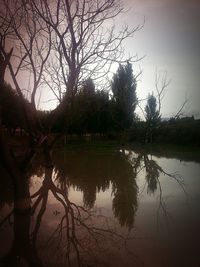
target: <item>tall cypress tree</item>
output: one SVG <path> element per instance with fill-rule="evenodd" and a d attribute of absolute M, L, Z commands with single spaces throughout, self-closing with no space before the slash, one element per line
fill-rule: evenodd
<path fill-rule="evenodd" d="M 148 96 L 147 105 L 146 103 L 145 109 L 146 127 L 146 142 L 150 142 L 154 141 L 152 140 L 154 132 L 159 123 L 161 119 L 161 117 L 159 112 L 157 109 L 157 102 L 156 97 L 152 94 Z"/>
<path fill-rule="evenodd" d="M 152 94 L 148 96 L 147 105 L 146 103 L 145 110 L 145 114 L 146 122 L 153 127 L 155 127 L 160 121 L 161 117 L 158 110 L 157 109 L 156 97 Z"/>
<path fill-rule="evenodd" d="M 136 106 L 137 99 L 136 94 L 136 80 L 133 74 L 132 66 L 131 62 L 130 64 L 128 61 L 126 65 L 122 65 L 120 64 L 116 73 L 113 77 L 112 84 L 111 82 L 111 87 L 113 95 L 113 117 L 114 123 L 119 130 L 122 130 L 130 127 L 133 121 L 134 117 L 134 113 Z"/>

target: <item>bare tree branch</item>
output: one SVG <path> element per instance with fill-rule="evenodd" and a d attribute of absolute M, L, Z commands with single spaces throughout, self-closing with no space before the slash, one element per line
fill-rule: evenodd
<path fill-rule="evenodd" d="M 155 75 L 155 87 L 157 95 L 156 98 L 157 96 L 158 106 L 158 111 L 160 116 L 161 114 L 162 101 L 167 87 L 170 85 L 171 82 L 172 81 L 167 78 L 167 72 L 165 72 L 161 77 L 161 72 L 160 74 L 156 68 Z"/>

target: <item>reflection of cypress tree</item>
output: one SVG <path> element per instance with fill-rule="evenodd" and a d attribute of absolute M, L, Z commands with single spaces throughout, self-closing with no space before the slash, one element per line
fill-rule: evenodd
<path fill-rule="evenodd" d="M 107 190 L 111 181 L 113 188 L 113 192 L 114 196 L 113 201 L 113 210 L 114 214 L 122 226 L 127 226 L 130 230 L 133 226 L 135 213 L 137 209 L 137 186 L 132 166 L 125 155 L 111 151 L 104 153 L 96 153 L 89 151 L 81 151 L 81 153 L 72 153 L 74 152 L 65 153 L 64 158 L 62 153 L 54 153 L 53 158 L 54 167 L 57 186 L 61 188 L 67 188 L 71 186 L 76 189 L 83 192 L 83 202 L 86 207 L 91 208 L 94 206 L 96 199 L 96 195 L 98 192 Z M 40 172 L 45 169 L 35 164 L 32 173 Z"/>
<path fill-rule="evenodd" d="M 130 231 L 132 227 L 133 229 L 134 223 L 134 219 L 137 208 L 137 194 L 138 190 L 135 178 L 132 174 L 128 174 L 131 176 L 126 176 L 119 180 L 113 185 L 114 189 L 113 190 L 114 194 L 113 203 L 113 210 L 115 217 L 117 217 L 121 226 L 126 226 Z"/>
<path fill-rule="evenodd" d="M 147 188 L 147 192 L 154 193 L 157 189 L 157 179 L 159 176 L 159 174 L 157 170 L 155 168 L 155 172 L 154 173 L 151 171 L 146 174 L 146 178 L 148 186 Z"/>
<path fill-rule="evenodd" d="M 112 174 L 115 170 L 116 155 L 111 154 L 99 154 L 83 151 L 80 154 L 76 153 L 65 153 L 65 160 L 56 154 L 54 158 L 54 162 L 57 174 L 57 178 L 60 184 L 64 180 L 68 179 L 68 183 L 74 188 L 83 192 L 83 201 L 85 206 L 92 208 L 94 205 L 96 198 L 96 193 L 103 191 L 109 188 L 109 181 L 108 177 L 116 176 Z"/>
<path fill-rule="evenodd" d="M 138 157 L 133 157 L 131 160 L 133 164 L 134 171 L 136 172 L 144 167 L 146 172 L 145 179 L 146 177 L 147 185 L 147 193 L 154 193 L 157 189 L 158 180 L 160 175 L 163 171 L 161 167 L 157 164 L 155 160 L 149 159 L 149 156 L 145 153 L 143 152 L 142 154 L 141 152 L 136 156 Z"/>
<path fill-rule="evenodd" d="M 160 168 L 154 160 L 149 160 L 148 156 L 146 155 L 144 155 L 144 160 L 146 172 L 147 190 L 148 193 L 154 193 L 157 189 L 157 182 L 160 174 L 159 172 Z"/>
<path fill-rule="evenodd" d="M 109 181 L 113 184 L 114 199 L 113 200 L 113 207 L 114 215 L 118 218 L 121 225 L 126 226 L 130 229 L 133 227 L 134 221 L 134 216 L 137 209 L 137 187 L 134 174 L 133 176 L 133 169 L 131 165 L 125 157 L 118 153 L 107 153 L 99 154 L 83 151 L 80 154 L 76 153 L 65 154 L 65 161 L 63 158 L 59 158 L 59 155 L 55 155 L 54 160 L 58 175 L 58 179 L 62 184 L 62 179 L 66 180 L 67 177 L 69 184 L 70 185 L 83 192 L 83 201 L 85 206 L 91 208 L 95 205 L 96 195 L 100 190 L 104 191 L 109 188 Z"/>
<path fill-rule="evenodd" d="M 86 206 L 88 208 L 92 208 L 94 206 L 96 199 L 96 185 L 94 184 L 88 184 L 87 189 L 88 190 L 84 190 L 83 193 L 83 200 L 84 206 Z"/>

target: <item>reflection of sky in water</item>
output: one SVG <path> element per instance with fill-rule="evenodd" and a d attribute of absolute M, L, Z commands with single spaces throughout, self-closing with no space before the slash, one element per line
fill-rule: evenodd
<path fill-rule="evenodd" d="M 68 171 L 68 180 L 73 184 L 69 187 L 68 194 L 68 199 L 78 205 L 83 205 L 84 195 L 82 188 L 86 191 L 88 186 L 96 191 L 96 198 L 92 208 L 98 214 L 106 216 L 110 226 L 115 227 L 118 233 L 128 233 L 125 227 L 120 227 L 119 223 L 126 225 L 126 219 L 122 216 L 131 216 L 124 208 L 127 203 L 123 202 L 123 198 L 130 200 L 132 204 L 137 206 L 133 215 L 134 229 L 129 233 L 135 237 L 127 242 L 128 249 L 137 254 L 147 266 L 162 266 L 164 262 L 172 266 L 177 260 L 177 264 L 197 262 L 197 245 L 200 237 L 198 233 L 198 226 L 200 223 L 200 211 L 199 207 L 200 193 L 200 181 L 199 177 L 200 169 L 200 164 L 196 163 L 161 157 L 157 157 L 148 155 L 145 162 L 156 163 L 158 168 L 169 174 L 176 174 L 175 179 L 160 171 L 157 180 L 157 186 L 155 191 L 151 192 L 147 190 L 148 185 L 146 175 L 146 166 L 144 166 L 144 157 L 141 158 L 139 171 L 135 179 L 130 172 L 131 168 L 134 164 L 138 154 L 127 151 L 116 157 L 105 155 L 87 155 L 87 163 L 85 167 L 81 166 L 82 169 L 73 172 L 73 168 L 79 168 L 75 165 L 79 159 L 75 160 L 76 156 L 70 158 L 66 158 L 67 166 L 65 175 Z M 64 208 L 49 190 L 46 209 L 40 226 L 37 245 L 41 248 L 40 255 L 47 261 L 52 252 L 54 247 L 47 249 L 48 240 L 56 228 L 59 224 L 64 213 Z M 31 195 L 38 191 L 45 179 L 44 173 L 41 178 L 34 174 L 30 180 L 31 187 Z M 4 231 L 0 231 L 0 240 L 5 239 L 5 234 L 9 237 L 9 241 L 4 245 L 3 254 L 11 245 L 13 234 L 7 227 Z M 126 257 L 126 266 L 132 266 L 130 259 L 121 252 L 116 259 L 121 256 L 122 262 L 120 260 L 112 266 L 119 266 Z M 31 230 L 37 222 L 38 210 L 31 219 Z M 53 174 L 53 180 L 56 185 L 59 185 L 57 174 L 58 170 L 54 169 Z M 62 251 L 58 252 L 54 258 L 54 262 L 63 260 L 63 256 L 58 256 Z M 98 217 L 93 219 L 93 223 L 99 226 L 103 221 Z M 7 205 L 4 205 L 0 212 L 4 214 L 10 209 Z M 113 176 L 108 179 L 101 177 L 103 174 Z M 79 181 L 78 173 L 82 170 L 82 177 Z M 136 200 L 128 195 L 130 194 L 136 194 Z M 95 183 L 95 174 L 97 172 L 98 184 Z M 184 181 L 183 188 L 180 186 L 179 181 Z M 120 166 L 124 168 L 125 177 L 123 177 L 123 170 L 120 170 Z M 86 170 L 90 164 L 91 159 L 91 169 Z M 112 165 L 116 163 L 121 165 L 119 166 Z M 95 165 L 99 168 L 96 172 Z M 64 242 L 62 248 L 64 254 Z M 132 223 L 131 218 L 128 223 Z M 84 233 L 79 232 L 80 236 Z M 109 157 L 112 159 L 109 163 Z M 105 170 L 101 169 L 105 166 Z M 135 188 L 139 187 L 135 192 Z"/>
<path fill-rule="evenodd" d="M 199 164 L 192 162 L 187 162 L 174 159 L 160 158 L 153 156 L 152 159 L 159 163 L 160 166 L 168 173 L 174 173 L 181 177 L 184 182 L 185 193 L 176 180 L 164 174 L 160 173 L 159 179 L 162 190 L 162 196 L 166 209 L 169 210 L 171 220 L 174 220 L 178 216 L 182 216 L 191 213 L 191 210 L 197 208 L 198 203 L 194 202 L 200 198 L 199 190 L 200 186 L 200 180 L 199 178 L 200 168 Z M 136 219 L 135 226 L 141 228 L 141 224 L 144 227 L 157 229 L 156 220 L 157 220 L 156 215 L 159 204 L 159 199 L 160 193 L 158 187 L 155 193 L 147 193 L 147 183 L 145 177 L 145 169 L 142 169 L 138 174 L 136 179 L 138 188 L 138 197 L 139 207 L 136 213 Z M 99 212 L 104 213 L 108 216 L 113 217 L 112 206 L 113 195 L 112 190 L 112 186 L 111 182 L 109 188 L 105 191 L 96 192 L 96 199 L 94 207 Z M 56 200 L 52 194 L 49 194 L 48 206 L 51 206 L 46 212 L 47 219 L 46 222 L 49 226 L 57 223 L 57 218 L 60 218 L 60 213 L 64 212 L 61 208 L 60 203 Z M 69 199 L 77 204 L 82 205 L 83 203 L 83 193 L 82 191 L 71 186 L 69 189 Z M 31 190 L 33 192 L 39 189 L 41 180 L 41 177 L 34 177 Z M 160 210 L 161 216 L 161 220 L 165 217 Z M 55 217 L 55 210 L 59 213 Z M 124 151 L 127 156 L 129 151 Z M 134 152 L 132 156 L 137 156 Z"/>

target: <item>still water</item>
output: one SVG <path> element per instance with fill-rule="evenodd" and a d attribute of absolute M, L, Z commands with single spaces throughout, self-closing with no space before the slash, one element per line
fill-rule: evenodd
<path fill-rule="evenodd" d="M 13 213 L 13 202 L 12 183 L 2 170 L 1 174 L 0 199 L 0 266 L 45 266 L 49 267 L 58 266 L 125 266 L 171 267 L 175 266 L 200 267 L 200 261 L 200 166 L 198 162 L 163 156 L 157 156 L 140 151 L 111 149 L 95 150 L 65 150 L 53 152 L 53 165 L 44 166 L 41 159 L 37 158 L 29 172 L 29 178 L 28 182 L 32 207 L 30 211 L 25 213 Z"/>

